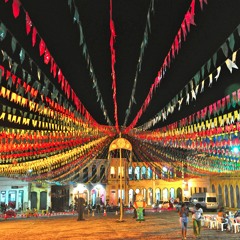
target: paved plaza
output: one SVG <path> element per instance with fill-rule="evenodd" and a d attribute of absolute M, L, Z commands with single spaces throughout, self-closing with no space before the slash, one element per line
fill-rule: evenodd
<path fill-rule="evenodd" d="M 146 211 L 145 221 L 141 223 L 136 221 L 133 217 L 132 213 L 125 213 L 123 217 L 123 221 L 119 223 L 119 216 L 114 213 L 107 213 L 107 217 L 102 214 L 88 215 L 84 215 L 84 221 L 77 221 L 77 215 L 67 216 L 44 217 L 24 219 L 14 219 L 0 220 L 0 239 L 9 240 L 27 240 L 31 239 L 38 240 L 55 240 L 62 239 L 74 240 L 83 239 L 90 240 L 112 239 L 137 240 L 144 239 L 148 240 L 157 239 L 181 239 L 179 220 L 178 215 L 176 211 L 150 212 Z M 236 234 L 209 228 L 203 226 L 201 239 L 226 239 L 240 239 L 240 233 L 236 233 Z M 187 239 L 194 239 L 191 220 L 189 221 Z"/>

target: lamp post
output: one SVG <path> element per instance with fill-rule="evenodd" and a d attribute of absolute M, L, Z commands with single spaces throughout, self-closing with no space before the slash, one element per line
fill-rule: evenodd
<path fill-rule="evenodd" d="M 184 174 L 184 164 L 182 159 L 182 201 L 184 201 L 184 191 L 185 187 Z"/>
<path fill-rule="evenodd" d="M 120 137 L 112 141 L 112 143 L 110 145 L 109 150 L 108 159 L 110 159 L 110 152 L 115 150 L 119 149 L 120 153 L 119 155 L 120 157 L 120 161 L 119 165 L 120 169 L 120 217 L 119 221 L 122 222 L 123 220 L 123 215 L 122 192 L 122 149 L 125 149 L 130 151 L 131 153 L 132 151 L 132 146 L 130 142 L 126 139 L 121 137 L 121 133 L 120 136 Z M 124 179 L 125 181 L 127 180 L 125 179 Z"/>

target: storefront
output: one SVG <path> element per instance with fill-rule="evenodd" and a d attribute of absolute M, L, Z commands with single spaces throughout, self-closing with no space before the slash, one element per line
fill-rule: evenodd
<path fill-rule="evenodd" d="M 29 208 L 29 196 L 28 194 L 29 184 L 26 182 L 10 179 L 3 177 L 1 178 L 0 179 L 0 199 L 1 207 L 5 207 L 14 209 L 19 210 L 25 210 L 28 206 Z"/>

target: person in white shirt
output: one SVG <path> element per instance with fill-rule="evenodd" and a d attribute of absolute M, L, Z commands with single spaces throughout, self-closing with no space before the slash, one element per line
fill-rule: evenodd
<path fill-rule="evenodd" d="M 193 213 L 192 217 L 193 221 L 193 231 L 196 238 L 200 238 L 201 228 L 201 218 L 203 214 L 203 211 L 200 204 L 198 203 L 197 203 L 192 213 Z"/>

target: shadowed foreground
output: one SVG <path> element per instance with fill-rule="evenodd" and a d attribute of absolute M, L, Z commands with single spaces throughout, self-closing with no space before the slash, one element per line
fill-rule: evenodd
<path fill-rule="evenodd" d="M 25 219 L 14 219 L 0 220 L 0 239 L 9 240 L 26 240 L 30 239 L 43 240 L 66 239 L 72 240 L 83 239 L 92 239 L 96 240 L 103 239 L 127 239 L 131 240 L 148 239 L 181 239 L 180 232 L 180 228 L 178 218 L 178 214 L 174 211 L 160 212 L 152 213 L 147 212 L 145 218 L 146 221 L 141 223 L 132 218 L 133 214 L 127 213 L 123 217 L 124 222 L 119 222 L 119 215 L 117 216 L 113 213 L 108 213 L 106 217 L 101 214 L 93 216 L 89 215 L 85 215 L 85 221 L 77 221 L 77 216 L 66 216 L 48 217 Z M 240 233 L 234 234 L 235 233 L 222 232 L 219 230 L 213 230 L 203 227 L 202 232 L 202 239 L 240 239 Z M 194 239 L 193 235 L 191 219 L 190 220 L 188 230 L 188 239 Z"/>

